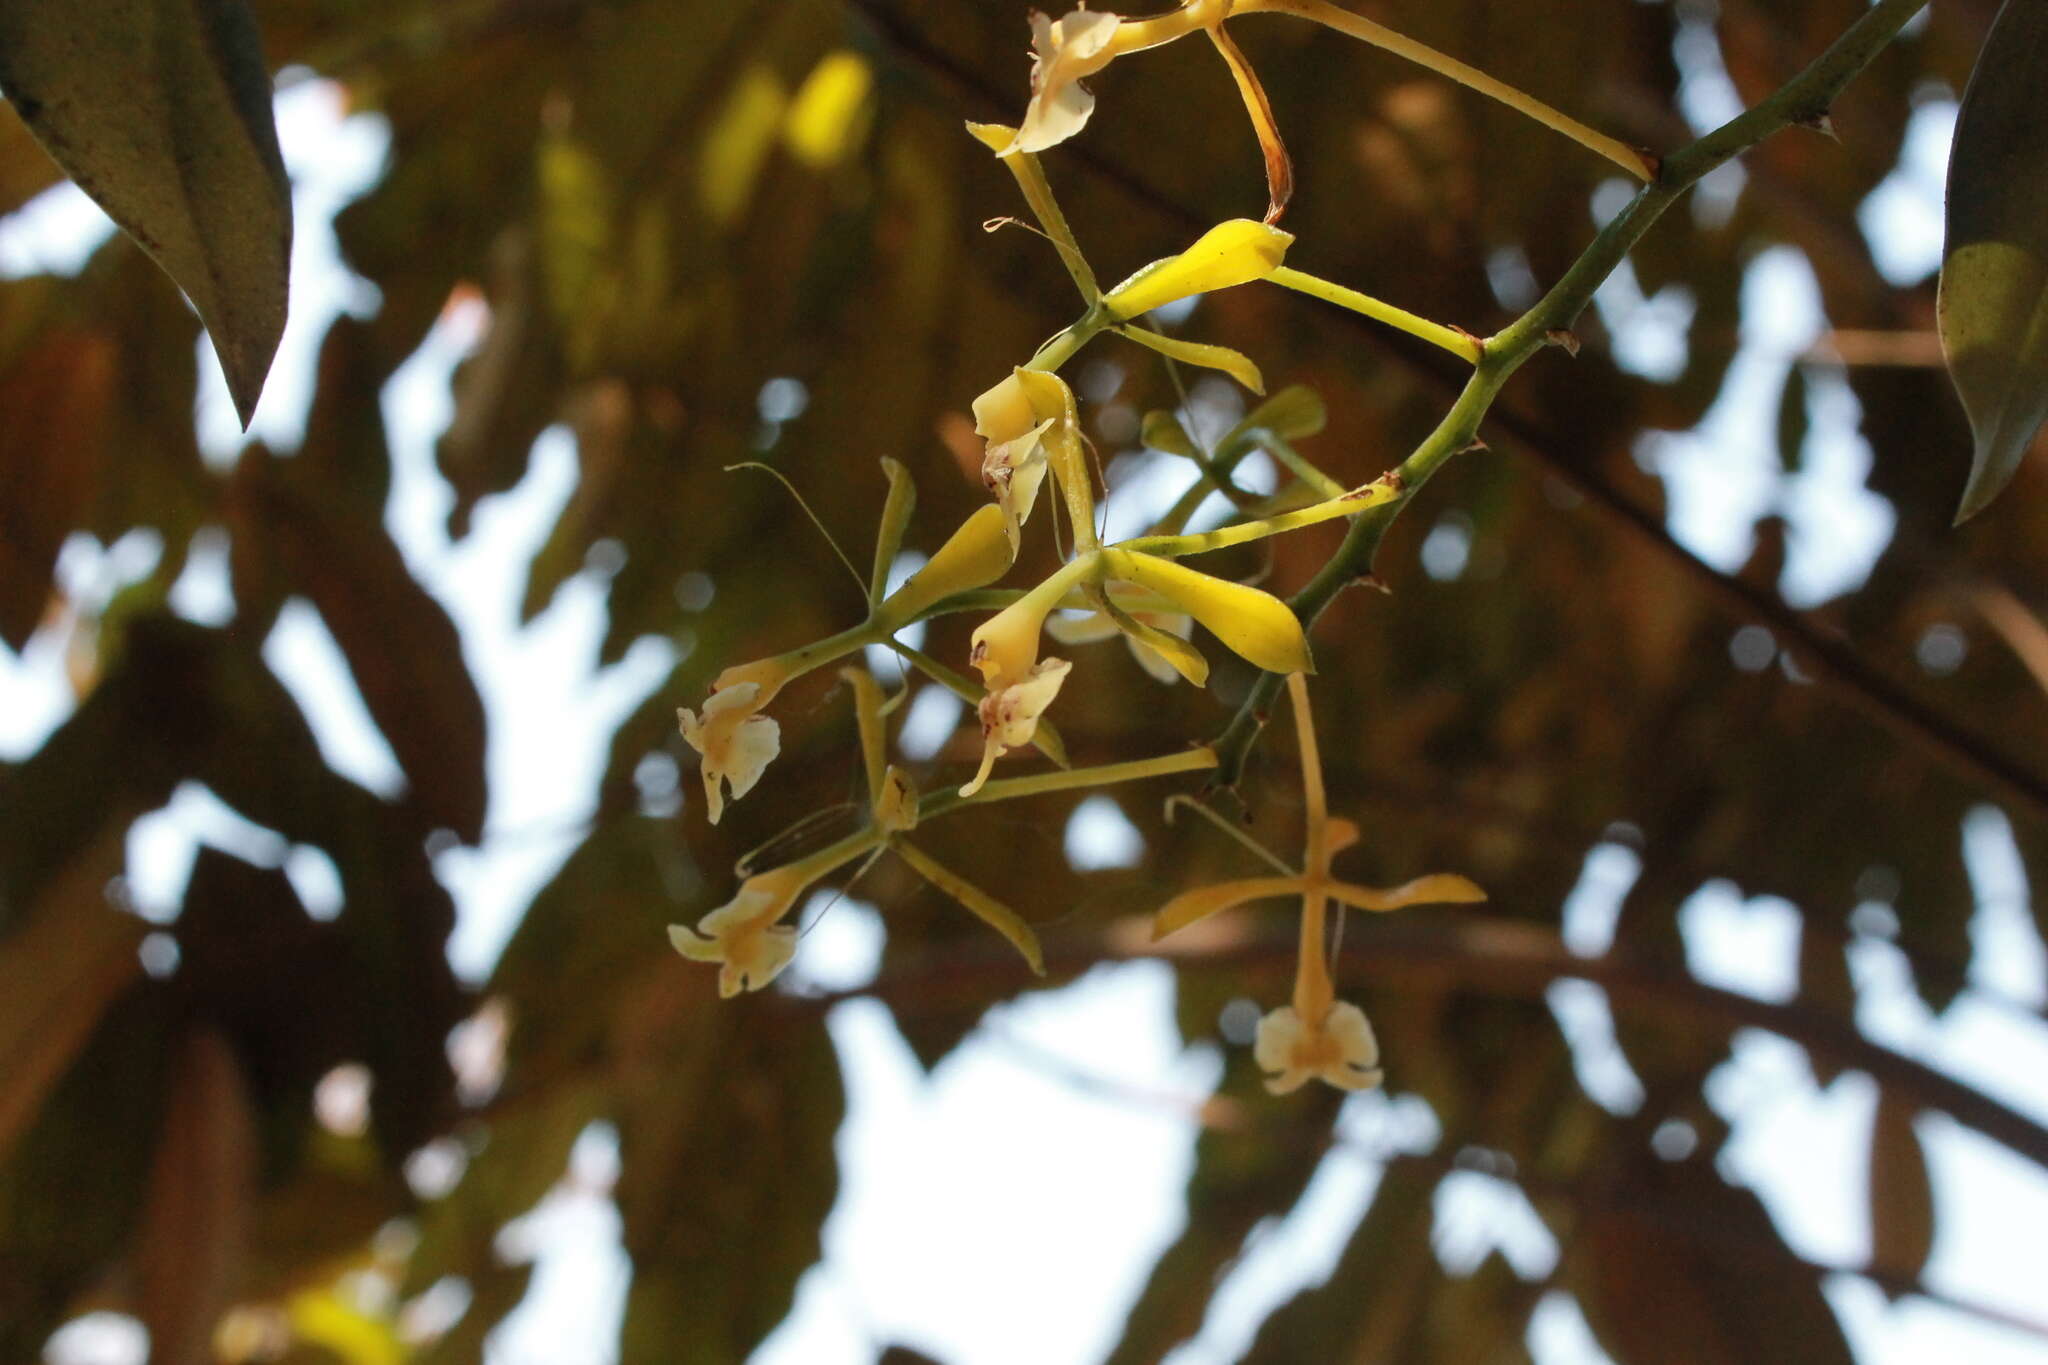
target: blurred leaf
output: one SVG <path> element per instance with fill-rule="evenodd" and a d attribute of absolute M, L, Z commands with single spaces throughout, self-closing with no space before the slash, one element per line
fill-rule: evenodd
<path fill-rule="evenodd" d="M 0 87 L 52 157 L 160 264 L 185 293 L 211 333 L 244 425 L 252 414 L 284 326 L 291 237 L 291 195 L 272 123 L 270 82 L 253 18 L 241 0 L 202 0 L 194 5 L 151 0 L 82 0 L 68 5 L 23 4 L 0 9 Z"/>
<path fill-rule="evenodd" d="M 1725 1184 L 1707 1161 L 1697 1159 L 1654 1167 L 1638 1161 L 1628 1170 L 1640 1183 L 1623 1184 L 1617 1201 L 1588 1212 L 1564 1268 L 1599 1342 L 1622 1365 L 1671 1361 L 1675 1350 L 1691 1365 L 1747 1365 L 1760 1360 L 1783 1359 L 1818 1365 L 1854 1365 L 1840 1325 L 1820 1291 L 1820 1273 L 1799 1261 L 1784 1245 L 1756 1194 Z"/>
<path fill-rule="evenodd" d="M 872 119 L 873 72 L 869 62 L 857 53 L 843 50 L 825 54 L 812 69 L 791 99 L 783 131 L 785 145 L 798 160 L 814 169 L 825 170 L 847 159 L 864 142 Z"/>
<path fill-rule="evenodd" d="M 1826 912 L 1817 906 L 1806 913 L 1801 926 L 1798 962 L 1798 988 L 1800 1001 L 1820 1007 L 1836 1018 L 1853 1019 L 1858 999 L 1849 967 L 1848 942 L 1837 925 L 1827 921 Z M 1844 1069 L 1827 1057 L 1810 1056 L 1817 1086 L 1826 1088 Z"/>
<path fill-rule="evenodd" d="M 589 150 L 568 134 L 558 132 L 544 138 L 539 147 L 537 181 L 540 197 L 539 228 L 540 258 L 549 307 L 557 324 L 571 325 L 585 307 L 587 295 L 610 254 L 616 219 L 616 193 L 610 176 Z"/>
<path fill-rule="evenodd" d="M 1868 1188 L 1871 1228 L 1871 1262 L 1877 1269 L 1915 1281 L 1925 1268 L 1932 1247 L 1936 1228 L 1934 1192 L 1926 1152 L 1916 1130 L 1917 1108 L 1887 1092 L 1880 1093 L 1871 1131 Z"/>
<path fill-rule="evenodd" d="M 2009 482 L 2048 411 L 2048 122 L 2039 115 L 2038 82 L 2042 53 L 2048 50 L 2048 10 L 2035 0 L 2005 0 L 1984 44 L 1958 113 L 1948 179 L 1946 237 L 1940 287 L 1939 328 L 1950 372 L 1968 413 L 1976 442 L 1971 472 L 1956 519 L 1962 521 L 1982 510 Z"/>
<path fill-rule="evenodd" d="M 257 1147 L 254 1118 L 239 1066 L 225 1037 L 203 1026 L 189 1031 L 179 1042 L 171 1063 L 168 1106 L 154 1159 L 136 1248 L 137 1316 L 148 1329 L 152 1365 L 200 1365 L 213 1359 L 214 1325 L 239 1288 L 256 1180 Z"/>
<path fill-rule="evenodd" d="M 52 574 L 58 551 L 68 530 L 85 520 L 105 472 L 102 454 L 115 392 L 114 348 L 102 337 L 72 329 L 45 334 L 37 346 L 8 366 L 0 353 L 0 410 L 7 414 L 5 433 L 0 435 L 0 639 L 19 652 L 42 619 L 53 590 Z"/>
<path fill-rule="evenodd" d="M 1261 1129 L 1204 1128 L 1196 1140 L 1196 1165 L 1188 1186 L 1186 1226 L 1156 1262 L 1145 1288 L 1131 1309 L 1121 1338 L 1106 1360 L 1107 1365 L 1132 1365 L 1159 1360 L 1201 1328 L 1211 1288 L 1244 1249 L 1249 1236 L 1262 1220 L 1281 1216 L 1297 1201 L 1315 1170 L 1315 1162 L 1307 1157 L 1335 1114 L 1336 1102 L 1320 1091 Z"/>
<path fill-rule="evenodd" d="M 401 1365 L 407 1358 L 404 1344 L 388 1320 L 370 1314 L 332 1288 L 304 1292 L 293 1297 L 287 1309 L 292 1332 L 300 1342 L 313 1343 L 330 1352 L 346 1365 Z"/>
<path fill-rule="evenodd" d="M 509 229 L 492 248 L 485 282 L 490 313 L 488 329 L 476 349 L 459 364 L 453 379 L 454 415 L 436 447 L 436 464 L 457 495 L 449 514 L 451 535 L 467 536 L 473 510 L 480 497 L 514 487 L 526 471 L 531 444 L 554 417 L 562 398 L 559 388 L 563 367 L 561 332 L 545 324 L 531 233 Z"/>
<path fill-rule="evenodd" d="M 18 1136 L 33 1120 L 45 1098 L 95 1029 L 104 1010 L 141 972 L 136 950 L 145 926 L 107 904 L 107 887 L 122 865 L 122 841 L 108 836 L 73 860 L 39 895 L 20 921 L 0 939 L 0 1162 L 5 1162 Z"/>
<path fill-rule="evenodd" d="M 176 1024 L 167 995 L 151 981 L 138 981 L 103 1017 L 93 1036 L 0 1169 L 0 1359 L 34 1360 L 82 1286 L 120 1255 L 140 1213 L 165 1100 L 169 1046 Z"/>
<path fill-rule="evenodd" d="M 702 208 L 713 221 L 722 225 L 733 221 L 747 205 L 782 121 L 786 98 L 782 83 L 768 66 L 758 63 L 747 66 L 732 83 L 721 107 L 706 129 L 700 163 L 698 194 Z"/>
<path fill-rule="evenodd" d="M 340 646 L 364 702 L 394 751 L 425 817 L 474 844 L 481 836 L 485 810 L 485 716 L 475 683 L 464 665 L 461 641 L 444 608 L 413 578 L 397 547 L 383 531 L 381 505 L 361 499 L 337 478 L 346 469 L 274 461 L 256 447 L 238 465 L 231 505 L 236 577 L 244 592 L 260 596 L 295 587 L 310 599 Z"/>
<path fill-rule="evenodd" d="M 1430 1278 L 1439 1273 L 1428 1235 L 1436 1180 L 1426 1168 L 1398 1162 L 1385 1169 L 1368 1208 L 1325 1284 L 1299 1293 L 1264 1322 L 1245 1360 L 1249 1363 L 1297 1361 L 1325 1355 L 1356 1360 L 1406 1360 L 1434 1358 L 1422 1344 L 1420 1316 Z M 1464 1358 L 1475 1360 L 1490 1358 L 1468 1350 Z"/>
<path fill-rule="evenodd" d="M 344 1061 L 366 1057 L 369 1026 L 362 1008 L 367 982 L 351 960 L 341 928 L 310 920 L 282 869 L 258 867 L 203 845 L 195 857 L 180 916 L 170 929 L 180 950 L 173 986 L 234 1045 L 251 1103 L 257 1107 L 264 1175 L 273 1180 L 297 1168 L 311 1124 L 314 1087 L 328 1070 Z"/>
<path fill-rule="evenodd" d="M 820 1229 L 838 1191 L 834 1139 L 845 1111 L 842 1084 L 833 1047 L 810 1011 L 722 1006 L 707 979 L 657 949 L 665 961 L 636 988 L 621 1018 L 622 1083 L 617 1118 L 624 1164 L 616 1195 L 636 1268 L 620 1343 L 621 1365 L 705 1365 L 742 1358 L 784 1317 L 793 1301 L 797 1279 L 820 1255 Z M 719 1177 L 773 1169 L 774 1181 Z"/>
<path fill-rule="evenodd" d="M 592 1120 L 600 1116 L 601 1096 L 593 1086 L 571 1084 L 543 1093 L 469 1135 L 468 1146 L 481 1141 L 482 1149 L 471 1155 L 455 1188 L 420 1212 L 420 1239 L 410 1258 L 400 1292 L 404 1298 L 419 1294 L 446 1275 L 477 1277 L 498 1264 L 494 1241 L 505 1224 L 530 1211 L 565 1175 L 574 1142 Z"/>

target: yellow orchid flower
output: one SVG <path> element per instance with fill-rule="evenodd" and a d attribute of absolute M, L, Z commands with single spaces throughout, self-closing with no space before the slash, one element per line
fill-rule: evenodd
<path fill-rule="evenodd" d="M 1015 556 L 1001 509 L 987 505 L 968 517 L 922 567 L 891 594 L 881 592 L 889 562 L 893 561 L 910 497 L 901 467 L 885 460 L 892 482 L 891 507 L 900 510 L 886 517 L 870 593 L 869 618 L 860 625 L 786 653 L 728 667 L 715 678 L 701 713 L 682 706 L 676 713 L 683 738 L 700 753 L 708 820 L 719 823 L 727 799 L 738 800 L 750 791 L 779 752 L 779 724 L 760 713 L 789 680 L 870 644 L 881 644 L 945 597 L 985 586 L 1006 573 Z"/>
<path fill-rule="evenodd" d="M 719 987 L 722 997 L 764 988 L 793 960 L 799 938 L 798 930 L 783 923 L 806 891 L 816 882 L 859 857 L 893 849 L 923 877 L 1009 939 L 1036 973 L 1043 974 L 1043 957 L 1034 931 L 1016 912 L 910 844 L 905 835 L 919 823 L 919 796 L 907 773 L 885 761 L 881 689 L 864 669 L 848 668 L 840 671 L 854 690 L 864 772 L 869 792 L 869 820 L 865 827 L 794 862 L 745 877 L 732 899 L 703 917 L 695 927 L 669 925 L 670 943 L 684 958 L 720 965 Z"/>
<path fill-rule="evenodd" d="M 1115 54 L 1109 48 L 1121 20 L 1116 14 L 1080 8 L 1056 21 L 1035 12 L 1031 18 L 1033 33 L 1032 95 L 1019 131 L 1004 152 L 1041 152 L 1077 134 L 1085 126 L 1095 106 L 1094 96 L 1078 83 L 1107 64 Z"/>
<path fill-rule="evenodd" d="M 731 901 L 706 915 L 693 930 L 683 925 L 669 925 L 671 945 L 687 959 L 720 964 L 719 988 L 722 998 L 765 987 L 786 967 L 794 955 L 798 938 L 796 930 L 779 924 L 817 873 L 807 876 L 802 862 L 746 878 Z"/>
<path fill-rule="evenodd" d="M 1372 1089 L 1382 1082 L 1377 1041 L 1367 1017 L 1357 1005 L 1341 1001 L 1333 1003 L 1321 1020 L 1311 1026 L 1292 1006 L 1282 1006 L 1260 1019 L 1253 1052 L 1258 1066 L 1269 1075 L 1268 1090 L 1276 1095 L 1290 1092 L 1311 1079 L 1320 1079 L 1342 1090 Z"/>
<path fill-rule="evenodd" d="M 1010 750 L 1031 744 L 1035 735 L 1038 720 L 1055 699 L 1072 665 L 1064 659 L 1047 658 L 1013 681 L 992 683 L 977 709 L 984 736 L 984 753 L 976 776 L 961 789 L 961 795 L 970 796 L 979 791 L 990 775 L 996 758 Z"/>
<path fill-rule="evenodd" d="M 1154 940 L 1234 906 L 1269 898 L 1300 896 L 1302 911 L 1298 965 L 1291 1004 L 1267 1014 L 1260 1027 L 1254 1052 L 1272 1093 L 1284 1093 L 1316 1077 L 1346 1090 L 1378 1084 L 1378 1047 L 1365 1016 L 1355 1005 L 1336 1001 L 1327 956 L 1326 915 L 1329 901 L 1365 910 L 1384 911 L 1424 903 L 1471 903 L 1485 900 L 1485 892 L 1470 880 L 1457 874 L 1432 874 L 1387 890 L 1368 888 L 1336 879 L 1330 870 L 1334 856 L 1359 840 L 1359 827 L 1347 820 L 1330 818 L 1305 678 L 1296 672 L 1287 677 L 1299 737 L 1307 826 L 1302 870 L 1196 888 L 1172 899 L 1154 916 Z"/>
<path fill-rule="evenodd" d="M 742 681 L 714 690 L 705 701 L 701 715 L 684 706 L 676 711 L 683 738 L 703 756 L 701 766 L 709 820 L 716 825 L 722 816 L 726 786 L 736 801 L 750 790 L 779 751 L 779 723 L 756 712 L 774 695 L 756 682 Z"/>
<path fill-rule="evenodd" d="M 1165 656 L 1179 674 L 1199 686 L 1207 680 L 1208 662 L 1181 638 L 1134 619 L 1111 602 L 1105 591 L 1120 581 L 1198 621 L 1228 647 L 1262 669 L 1281 674 L 1310 668 L 1307 640 L 1293 611 L 1270 593 L 1191 570 L 1163 556 L 1113 547 L 1080 555 L 983 624 L 973 634 L 970 661 L 982 674 L 987 694 L 980 705 L 985 744 L 981 768 L 961 794 L 972 795 L 988 777 L 997 756 L 1032 741 L 1037 721 L 1063 684 L 1069 664 L 1060 659 L 1038 660 L 1039 640 L 1049 615 L 1076 587 L 1095 594 L 1097 604 L 1123 632 Z"/>
<path fill-rule="evenodd" d="M 997 497 L 1013 555 L 1020 543 L 1020 526 L 1031 514 L 1048 466 L 1049 446 L 1077 447 L 1080 439 L 1076 404 L 1068 385 L 1051 373 L 1020 368 L 972 401 L 976 432 L 987 444 L 981 473 L 985 486 Z"/>

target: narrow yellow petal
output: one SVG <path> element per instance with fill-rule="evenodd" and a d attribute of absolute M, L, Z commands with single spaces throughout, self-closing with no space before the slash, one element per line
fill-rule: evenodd
<path fill-rule="evenodd" d="M 1037 976 L 1045 974 L 1042 948 L 1032 927 L 1005 904 L 953 872 L 907 841 L 899 841 L 893 847 L 921 876 L 1004 936 L 1020 953 Z"/>
<path fill-rule="evenodd" d="M 1155 914 L 1152 935 L 1155 941 L 1224 910 L 1255 900 L 1298 894 L 1302 892 L 1302 878 L 1294 876 L 1246 879 L 1215 884 L 1191 890 L 1173 898 Z"/>
<path fill-rule="evenodd" d="M 1157 556 L 1118 550 L 1103 551 L 1111 576 L 1151 589 L 1205 626 L 1226 646 L 1260 668 L 1275 673 L 1311 672 L 1312 666 L 1307 639 L 1295 614 L 1278 598 L 1261 590 L 1207 575 Z"/>
<path fill-rule="evenodd" d="M 1269 188 L 1269 204 L 1265 219 L 1268 224 L 1278 222 L 1293 194 L 1294 180 L 1292 163 L 1283 141 L 1268 97 L 1255 71 L 1220 22 L 1208 28 L 1208 35 L 1228 66 L 1237 85 L 1259 141 L 1266 165 Z"/>
<path fill-rule="evenodd" d="M 1227 347 L 1167 337 L 1139 326 L 1116 328 L 1125 338 L 1177 361 L 1222 371 L 1256 394 L 1264 395 L 1263 377 L 1256 364 L 1240 352 Z"/>
<path fill-rule="evenodd" d="M 1207 659 L 1185 639 L 1149 625 L 1133 617 L 1105 595 L 1101 600 L 1106 612 L 1117 628 L 1133 641 L 1149 648 L 1165 659 L 1182 678 L 1197 688 L 1204 686 L 1209 673 Z"/>
<path fill-rule="evenodd" d="M 916 503 L 916 487 L 907 470 L 900 462 L 885 456 L 880 462 L 888 483 L 888 491 L 877 531 L 876 546 L 869 586 L 869 610 L 879 605 L 885 595 L 888 573 L 895 561 Z"/>
<path fill-rule="evenodd" d="M 968 132 L 992 151 L 1000 153 L 1015 140 L 1018 130 L 1014 127 L 1002 124 L 966 122 L 965 127 Z"/>
<path fill-rule="evenodd" d="M 1487 900 L 1485 892 L 1466 877 L 1456 874 L 1430 874 L 1396 887 L 1385 889 L 1369 888 L 1343 882 L 1327 882 L 1326 889 L 1331 897 L 1348 906 L 1368 911 L 1388 911 L 1419 904 L 1475 903 Z"/>
<path fill-rule="evenodd" d="M 882 719 L 883 698 L 880 686 L 866 669 L 850 666 L 840 669 L 840 676 L 853 688 L 857 723 L 868 796 L 871 803 L 880 799 L 886 762 L 884 725 Z"/>

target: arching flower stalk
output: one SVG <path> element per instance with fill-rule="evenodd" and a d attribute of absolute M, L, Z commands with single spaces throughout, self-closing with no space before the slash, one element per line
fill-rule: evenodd
<path fill-rule="evenodd" d="M 1297 970 L 1291 1003 L 1268 1013 L 1259 1025 L 1254 1054 L 1272 1093 L 1286 1093 L 1315 1078 L 1346 1090 L 1369 1088 L 1381 1082 L 1378 1047 L 1368 1020 L 1356 1004 L 1337 1001 L 1328 959 L 1327 910 L 1330 902 L 1363 910 L 1386 911 L 1418 904 L 1483 902 L 1485 893 L 1467 878 L 1456 874 L 1431 874 L 1390 889 L 1369 888 L 1335 878 L 1331 866 L 1335 856 L 1358 841 L 1359 829 L 1352 821 L 1330 817 L 1305 678 L 1297 672 L 1287 678 L 1299 739 L 1307 825 L 1302 869 L 1274 875 L 1215 884 L 1182 893 L 1156 912 L 1153 929 L 1155 939 L 1234 907 L 1262 899 L 1299 896 L 1302 904 Z M 1277 868 L 1285 865 L 1261 851 Z"/>
<path fill-rule="evenodd" d="M 894 460 L 882 461 L 892 489 L 883 520 L 871 581 L 864 585 L 871 605 L 868 618 L 857 626 L 779 655 L 729 667 L 718 674 L 700 712 L 684 706 L 677 713 L 682 737 L 700 754 L 708 820 L 719 823 L 726 800 L 744 797 L 779 752 L 779 725 L 761 712 L 791 680 L 872 644 L 888 644 L 896 633 L 949 596 L 980 588 L 1003 576 L 1015 558 L 1002 510 L 993 506 L 976 509 L 918 572 L 892 593 L 883 594 L 888 568 L 895 558 L 915 495 L 907 476 Z"/>
<path fill-rule="evenodd" d="M 1031 925 L 1009 906 L 931 856 L 908 838 L 924 819 L 971 804 L 949 790 L 921 799 L 907 772 L 887 762 L 882 689 L 865 669 L 848 667 L 841 674 L 853 691 L 869 817 L 860 829 L 793 862 L 745 877 L 731 900 L 703 917 L 696 926 L 670 925 L 670 943 L 684 958 L 720 966 L 719 987 L 722 997 L 764 988 L 776 978 L 795 956 L 799 931 L 784 922 L 810 887 L 855 860 L 893 851 L 924 879 L 1010 941 L 1035 974 L 1044 975 L 1044 955 Z M 1056 773 L 990 787 L 981 794 L 980 803 L 1196 771 L 1213 766 L 1214 754 L 1204 748 L 1154 758 Z"/>

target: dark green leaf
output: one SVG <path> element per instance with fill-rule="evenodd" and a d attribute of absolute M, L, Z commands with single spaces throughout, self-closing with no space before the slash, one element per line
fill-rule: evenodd
<path fill-rule="evenodd" d="M 216 1031 L 195 1028 L 179 1044 L 172 1059 L 167 1111 L 154 1159 L 136 1250 L 138 1316 L 149 1330 L 151 1361 L 158 1365 L 202 1365 L 213 1360 L 214 1325 L 238 1289 L 249 1232 L 257 1162 L 255 1122 L 241 1068 L 228 1041 Z"/>
<path fill-rule="evenodd" d="M 1940 331 L 1949 370 L 1968 413 L 1975 441 L 1972 469 L 1956 520 L 1965 520 L 1987 506 L 2013 476 L 2048 410 L 2048 117 L 2040 96 L 2041 65 L 2048 56 L 2048 7 L 2035 0 L 2006 0 L 1988 35 L 1961 105 L 1949 170 L 1945 253 L 1940 285 Z"/>
<path fill-rule="evenodd" d="M 1871 1262 L 1878 1269 L 1900 1277 L 1917 1278 L 1931 1253 L 1935 1229 L 1935 1203 L 1926 1153 L 1915 1128 L 1916 1108 L 1888 1091 L 1880 1096 L 1871 1131 L 1868 1193 L 1871 1223 Z"/>
<path fill-rule="evenodd" d="M 292 202 L 271 116 L 270 84 L 253 18 L 241 0 L 76 0 L 66 5 L 28 3 L 0 6 L 0 87 L 49 153 L 162 267 L 186 293 L 215 342 L 232 395 L 246 426 L 255 406 L 286 319 Z"/>

